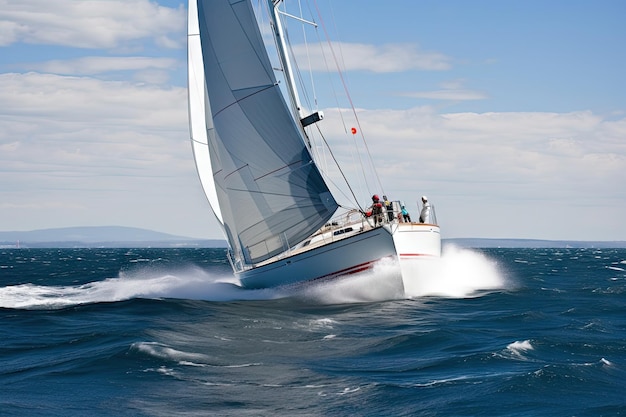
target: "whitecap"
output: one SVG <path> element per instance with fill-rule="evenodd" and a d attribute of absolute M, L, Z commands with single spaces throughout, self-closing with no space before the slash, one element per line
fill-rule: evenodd
<path fill-rule="evenodd" d="M 226 365 L 223 367 L 228 368 L 243 368 L 256 366 L 260 366 L 263 364 L 259 363 L 243 363 L 245 364 L 233 365 Z"/>
<path fill-rule="evenodd" d="M 521 358 L 523 357 L 523 353 L 528 352 L 526 351 L 534 350 L 534 348 L 529 340 L 522 341 L 516 341 L 507 345 L 506 349 L 510 353 L 516 357 Z"/>
<path fill-rule="evenodd" d="M 196 366 L 204 366 L 209 362 L 207 356 L 203 354 L 180 351 L 163 344 L 154 342 L 136 342 L 131 345 L 131 349 L 134 349 L 138 351 L 157 358 L 164 359 L 176 362 L 180 364 L 188 364 L 192 363 Z"/>
<path fill-rule="evenodd" d="M 322 328 L 327 329 L 332 329 L 337 322 L 335 320 L 328 318 L 320 318 L 322 319 L 317 319 L 309 321 L 309 327 L 316 329 Z"/>
<path fill-rule="evenodd" d="M 350 394 L 355 392 L 360 391 L 360 387 L 351 388 L 347 387 L 337 394 L 342 395 Z"/>
<path fill-rule="evenodd" d="M 148 373 L 149 372 L 155 372 L 168 376 L 176 376 L 175 372 L 172 368 L 164 367 L 166 366 L 162 366 L 158 368 L 148 368 L 143 370 L 142 372 Z"/>
<path fill-rule="evenodd" d="M 601 364 L 604 365 L 609 366 L 613 366 L 613 363 L 608 360 L 604 358 L 601 358 L 600 361 Z"/>
<path fill-rule="evenodd" d="M 205 367 L 208 365 L 204 364 L 196 363 L 188 361 L 180 361 L 179 363 L 180 365 L 196 367 Z"/>

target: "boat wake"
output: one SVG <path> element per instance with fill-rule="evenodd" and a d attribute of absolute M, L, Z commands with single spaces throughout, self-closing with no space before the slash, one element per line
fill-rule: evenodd
<path fill-rule="evenodd" d="M 189 268 L 175 271 L 157 272 L 153 269 L 137 270 L 131 273 L 120 273 L 119 277 L 73 286 L 45 286 L 30 284 L 15 285 L 0 288 L 0 308 L 27 309 L 58 309 L 84 304 L 122 301 L 136 298 L 157 299 L 169 298 L 212 301 L 236 301 L 267 300 L 293 297 L 307 302 L 323 304 L 335 304 L 382 301 L 430 296 L 436 296 L 460 298 L 478 296 L 484 291 L 503 288 L 505 282 L 495 263 L 480 253 L 465 249 L 447 247 L 441 258 L 427 261 L 416 261 L 403 271 L 407 274 L 403 279 L 399 266 L 395 261 L 382 260 L 370 271 L 331 282 L 324 282 L 293 289 L 262 289 L 254 290 L 241 288 L 233 275 L 216 275 L 199 268 Z"/>
<path fill-rule="evenodd" d="M 278 292 L 271 290 L 244 290 L 236 284 L 237 280 L 231 275 L 221 276 L 209 273 L 199 268 L 189 268 L 182 270 L 157 273 L 152 269 L 145 271 L 139 269 L 130 274 L 121 272 L 119 277 L 73 286 L 45 286 L 30 284 L 15 285 L 0 288 L 0 308 L 27 309 L 57 309 L 86 304 L 123 301 L 136 298 L 155 299 L 171 298 L 214 301 L 253 300 L 271 299 L 279 297 Z"/>

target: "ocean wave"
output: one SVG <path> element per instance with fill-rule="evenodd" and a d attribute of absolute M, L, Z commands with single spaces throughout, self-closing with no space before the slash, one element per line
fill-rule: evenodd
<path fill-rule="evenodd" d="M 534 350 L 534 348 L 529 340 L 525 340 L 523 341 L 516 341 L 507 345 L 506 349 L 508 353 L 517 358 L 521 359 L 525 359 L 524 354 L 529 351 Z"/>
<path fill-rule="evenodd" d="M 208 363 L 208 356 L 203 354 L 184 352 L 156 342 L 137 342 L 132 344 L 131 349 L 157 358 L 171 360 L 169 361 L 182 362 L 203 361 L 205 364 Z"/>

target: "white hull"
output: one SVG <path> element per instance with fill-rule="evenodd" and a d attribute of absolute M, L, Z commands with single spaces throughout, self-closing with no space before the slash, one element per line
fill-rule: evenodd
<path fill-rule="evenodd" d="M 399 261 L 405 292 L 409 292 L 418 285 L 424 271 L 419 268 L 420 264 L 428 263 L 441 256 L 441 245 L 440 230 L 439 226 L 431 224 L 411 223 L 397 223 L 392 226 L 393 230 L 393 238 Z"/>
<path fill-rule="evenodd" d="M 441 253 L 441 246 L 440 229 L 438 225 L 417 223 L 398 223 L 392 225 L 394 243 L 400 260 L 425 258 L 432 257 L 440 257 Z"/>
<path fill-rule="evenodd" d="M 372 268 L 377 261 L 387 257 L 395 258 L 396 254 L 394 239 L 387 227 L 378 227 L 345 238 L 337 241 L 292 255 L 258 267 L 236 273 L 243 287 L 248 288 L 264 288 L 316 282 L 333 279 L 365 271 Z"/>

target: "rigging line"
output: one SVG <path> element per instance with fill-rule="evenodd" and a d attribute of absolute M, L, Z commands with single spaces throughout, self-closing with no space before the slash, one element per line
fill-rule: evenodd
<path fill-rule="evenodd" d="M 292 64 L 296 69 L 292 75 L 296 77 L 299 85 L 302 91 L 299 91 L 301 95 L 303 95 L 306 102 L 309 108 L 312 108 L 308 90 L 305 88 L 305 84 L 302 76 L 302 72 L 300 69 L 299 62 L 295 58 L 291 58 Z M 295 57 L 293 46 L 291 42 L 289 32 L 287 27 L 285 25 L 284 30 L 284 35 L 291 57 Z M 298 108 L 299 112 L 303 110 L 302 108 Z M 282 70 L 285 72 L 285 69 Z M 303 103 L 299 103 L 300 105 Z"/>
<path fill-rule="evenodd" d="M 336 63 L 337 70 L 343 86 L 346 95 L 350 104 L 353 114 L 355 118 L 360 131 L 360 135 L 362 138 L 371 164 L 378 183 L 381 189 L 383 188 L 375 166 L 373 162 L 372 156 L 364 136 L 362 132 L 360 121 L 357 114 L 350 94 L 347 88 L 347 85 L 344 78 L 343 73 L 338 65 Z M 320 23 L 326 35 L 326 38 L 329 39 L 328 43 L 334 59 L 335 63 L 339 62 L 338 61 L 334 49 L 331 42 L 323 19 L 320 19 Z M 318 15 L 321 16 L 318 5 L 316 0 L 314 2 Z"/>
<path fill-rule="evenodd" d="M 316 91 L 310 54 L 307 36 L 306 35 L 306 30 L 304 25 L 302 25 L 302 31 L 303 35 L 304 43 L 306 50 L 308 64 L 309 70 L 309 75 L 311 86 L 314 106 L 315 110 L 319 110 L 318 107 L 317 93 Z M 302 9 L 302 5 L 299 0 L 300 15 L 303 16 Z M 317 29 L 317 25 L 313 17 L 312 21 L 315 23 L 315 29 Z"/>
<path fill-rule="evenodd" d="M 343 178 L 355 202 L 361 210 L 362 208 L 353 190 L 348 181 L 346 176 L 334 155 L 325 137 L 318 126 L 316 126 L 320 135 L 328 150 L 331 156 Z"/>
<path fill-rule="evenodd" d="M 335 88 L 335 83 L 331 75 L 332 72 L 327 57 L 327 55 L 322 46 L 325 42 L 322 39 L 316 27 L 315 32 L 317 36 L 318 42 L 321 47 L 321 51 L 329 81 L 337 109 L 338 115 L 344 129 L 344 133 L 348 132 L 346 121 L 338 97 L 337 91 Z M 356 155 L 358 159 L 358 165 L 361 169 L 362 173 L 362 177 L 365 183 L 365 188 L 370 189 L 367 173 L 365 171 L 365 165 L 361 157 L 358 145 L 354 139 L 354 146 L 356 150 Z M 319 15 L 320 22 L 323 22 L 321 15 Z M 328 41 L 328 36 L 326 33 L 326 38 Z M 312 9 L 310 12 L 313 15 Z"/>
<path fill-rule="evenodd" d="M 342 45 L 341 38 L 339 35 L 339 31 L 337 27 L 335 15 L 334 10 L 334 8 L 329 3 L 330 7 L 330 10 L 331 20 L 333 27 L 334 33 L 337 34 L 339 41 L 338 45 L 339 49 L 339 56 L 341 60 L 340 64 L 343 71 L 344 70 L 345 71 L 346 66 L 344 58 L 343 50 Z"/>
<path fill-rule="evenodd" d="M 302 90 L 298 92 L 303 95 L 308 107 L 307 112 L 312 111 L 312 109 L 319 110 L 318 105 L 317 94 L 314 81 L 309 48 L 305 27 L 302 25 L 303 42 L 306 52 L 309 70 L 309 74 L 311 89 L 311 94 L 306 86 L 299 63 L 296 57 L 291 40 L 288 26 L 286 23 L 283 27 L 285 40 L 290 52 L 289 58 L 296 69 L 293 74 L 296 78 L 301 89 Z M 303 22 L 310 23 L 303 18 L 302 6 L 300 2 L 298 2 L 300 17 L 286 13 L 286 5 L 283 1 L 283 6 L 285 10 L 281 12 L 286 16 Z M 317 30 L 317 24 L 313 21 L 314 26 Z M 303 109 L 297 109 L 302 111 Z"/>

